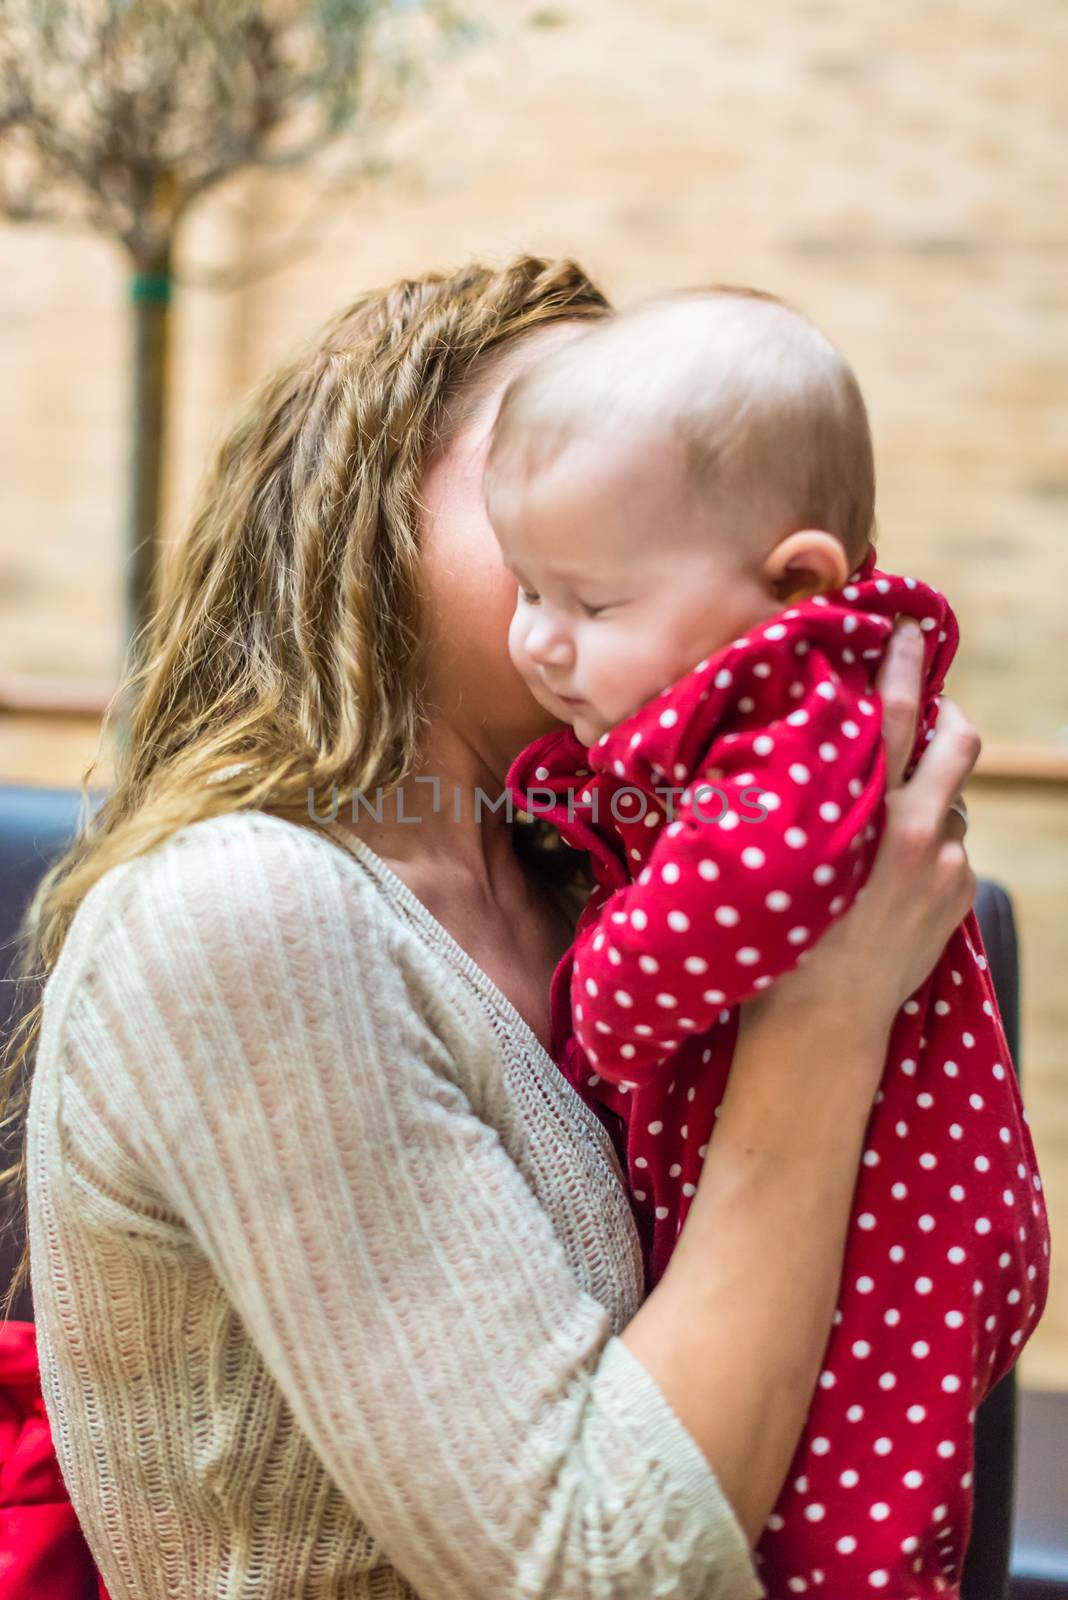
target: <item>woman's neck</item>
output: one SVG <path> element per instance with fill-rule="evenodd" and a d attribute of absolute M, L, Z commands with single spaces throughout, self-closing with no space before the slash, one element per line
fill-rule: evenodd
<path fill-rule="evenodd" d="M 385 797 L 373 794 L 354 797 L 353 804 L 339 808 L 337 819 L 385 860 L 406 882 L 438 875 L 444 865 L 450 878 L 461 879 L 493 901 L 501 884 L 514 880 L 517 869 L 511 834 L 511 812 L 499 764 L 453 730 L 438 728 L 432 731 L 419 764 L 396 791 Z"/>

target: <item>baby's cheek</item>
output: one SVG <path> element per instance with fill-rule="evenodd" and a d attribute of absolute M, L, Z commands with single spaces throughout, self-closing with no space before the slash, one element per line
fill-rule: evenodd
<path fill-rule="evenodd" d="M 659 661 L 650 661 L 642 639 L 622 636 L 612 641 L 611 650 L 606 649 L 597 663 L 596 688 L 591 696 L 610 726 L 626 719 L 672 681 L 670 670 L 662 670 Z"/>
<path fill-rule="evenodd" d="M 525 647 L 525 631 L 519 611 L 517 607 L 513 612 L 508 632 L 508 649 L 512 662 L 529 685 L 532 677 L 532 671 Z"/>
<path fill-rule="evenodd" d="M 613 708 L 629 696 L 628 680 L 632 672 L 636 656 L 640 657 L 642 640 L 634 637 L 634 630 L 624 628 L 620 624 L 602 623 L 599 632 L 585 636 L 580 643 L 578 667 L 582 682 L 586 685 L 594 702 Z"/>

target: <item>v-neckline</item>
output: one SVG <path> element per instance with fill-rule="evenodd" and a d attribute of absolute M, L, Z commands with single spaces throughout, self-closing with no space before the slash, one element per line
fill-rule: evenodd
<path fill-rule="evenodd" d="M 452 961 L 502 1014 L 515 1030 L 526 1036 L 542 1063 L 558 1073 L 559 1067 L 527 1021 L 500 988 L 387 862 L 363 840 L 335 819 L 319 824 L 343 847 L 365 864 L 395 898 L 400 901 L 413 921 L 446 952 Z"/>
<path fill-rule="evenodd" d="M 334 820 L 320 820 L 318 824 L 338 846 L 364 865 L 381 885 L 405 910 L 413 923 L 441 948 L 446 957 L 465 974 L 473 986 L 496 1009 L 518 1037 L 526 1040 L 539 1070 L 549 1072 L 577 1107 L 580 1118 L 598 1144 L 628 1195 L 629 1187 L 619 1155 L 607 1127 L 566 1076 L 525 1019 L 500 988 L 380 855 L 344 825 Z"/>

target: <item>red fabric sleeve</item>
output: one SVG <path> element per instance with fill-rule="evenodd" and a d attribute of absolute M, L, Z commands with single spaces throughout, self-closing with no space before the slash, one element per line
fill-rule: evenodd
<path fill-rule="evenodd" d="M 661 827 L 637 881 L 611 895 L 600 916 L 576 941 L 572 983 L 572 1011 L 578 1040 L 602 1078 L 643 1086 L 689 1035 L 709 1030 L 722 1008 L 741 1004 L 795 966 L 805 951 L 851 905 L 877 850 L 884 814 L 885 760 L 878 703 L 844 694 L 839 684 L 832 700 L 817 694 L 822 678 L 787 717 L 741 735 L 731 743 L 715 742 L 681 798 L 675 821 Z M 836 756 L 814 769 L 812 752 L 816 742 Z"/>
<path fill-rule="evenodd" d="M 582 1049 L 602 1079 L 641 1088 L 666 1067 L 686 1037 L 708 1031 L 722 1009 L 742 1003 L 797 965 L 805 953 L 852 904 L 871 867 L 885 823 L 886 772 L 881 700 L 871 688 L 871 662 L 881 658 L 893 619 L 822 600 L 792 609 L 711 657 L 604 737 L 588 754 L 593 770 L 651 793 L 670 784 L 677 792 L 676 819 L 653 830 L 633 830 L 645 850 L 636 881 L 616 890 L 576 938 L 571 983 L 573 1026 Z M 956 625 L 942 627 L 928 652 L 928 696 L 917 752 L 938 714 L 934 698 L 956 641 Z M 925 587 L 915 598 L 916 610 L 943 625 L 951 614 L 944 599 Z"/>
<path fill-rule="evenodd" d="M 6 1600 L 108 1600 L 63 1483 L 52 1442 L 41 1391 L 33 1323 L 9 1322 L 0 1325 L 0 1592 Z"/>

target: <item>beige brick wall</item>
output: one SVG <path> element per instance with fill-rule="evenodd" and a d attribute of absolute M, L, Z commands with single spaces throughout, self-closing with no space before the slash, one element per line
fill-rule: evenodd
<path fill-rule="evenodd" d="M 770 0 L 747 8 L 722 0 L 579 0 L 552 8 L 561 25 L 531 27 L 532 4 L 466 0 L 491 23 L 483 42 L 441 67 L 413 107 L 374 144 L 396 164 L 389 180 L 333 201 L 313 253 L 238 294 L 186 290 L 177 303 L 169 532 L 178 531 L 208 447 L 236 396 L 278 357 L 363 286 L 409 272 L 527 249 L 576 255 L 621 303 L 673 282 L 729 280 L 771 287 L 808 309 L 851 356 L 870 402 L 878 452 L 882 562 L 943 586 L 959 613 L 964 641 L 949 684 L 989 738 L 1064 741 L 1068 722 L 1065 607 L 1068 602 L 1068 140 L 1068 14 L 1058 0 L 968 0 Z M 0 229 L 4 332 L 0 348 L 0 671 L 110 673 L 117 666 L 126 409 L 124 283 L 119 255 L 98 241 Z M 1026 1059 L 1037 1139 L 1059 1215 L 1068 1226 L 1068 1009 L 1062 997 L 1068 846 L 1064 791 L 976 795 L 975 862 L 1015 890 L 1026 940 Z M 187 241 L 189 259 L 224 261 L 267 250 L 309 207 L 308 179 L 245 186 L 202 216 Z M 0 728 L 0 775 L 75 777 L 85 744 L 75 732 Z M 1034 1381 L 1068 1381 L 1068 1273 L 1057 1270 L 1053 1307 L 1027 1357 Z"/>
<path fill-rule="evenodd" d="M 393 179 L 335 201 L 316 253 L 246 292 L 222 297 L 191 290 L 179 302 L 171 528 L 178 527 L 207 446 L 234 395 L 352 292 L 398 273 L 526 248 L 574 253 L 623 301 L 669 282 L 718 278 L 768 284 L 807 307 L 853 358 L 870 401 L 879 454 L 882 539 L 886 564 L 921 571 L 949 591 L 965 634 L 953 685 L 992 736 L 1056 739 L 1068 723 L 1064 606 L 1068 590 L 1068 372 L 1068 303 L 1065 109 L 1068 15 L 1056 0 L 1033 0 L 1025 15 L 1006 0 L 974 0 L 966 7 L 905 0 L 891 8 L 871 0 L 770 0 L 747 11 L 720 0 L 580 0 L 555 29 L 524 26 L 529 7 L 506 0 L 492 8 L 494 33 L 449 64 L 380 144 L 398 163 Z M 9 228 L 0 234 L 6 327 L 0 354 L 0 418 L 7 462 L 1 494 L 0 668 L 107 671 L 114 660 L 122 540 L 126 325 L 118 254 L 99 243 Z M 276 237 L 308 204 L 306 180 L 257 191 L 252 247 Z M 189 254 L 223 260 L 241 240 L 220 205 L 191 238 Z"/>

